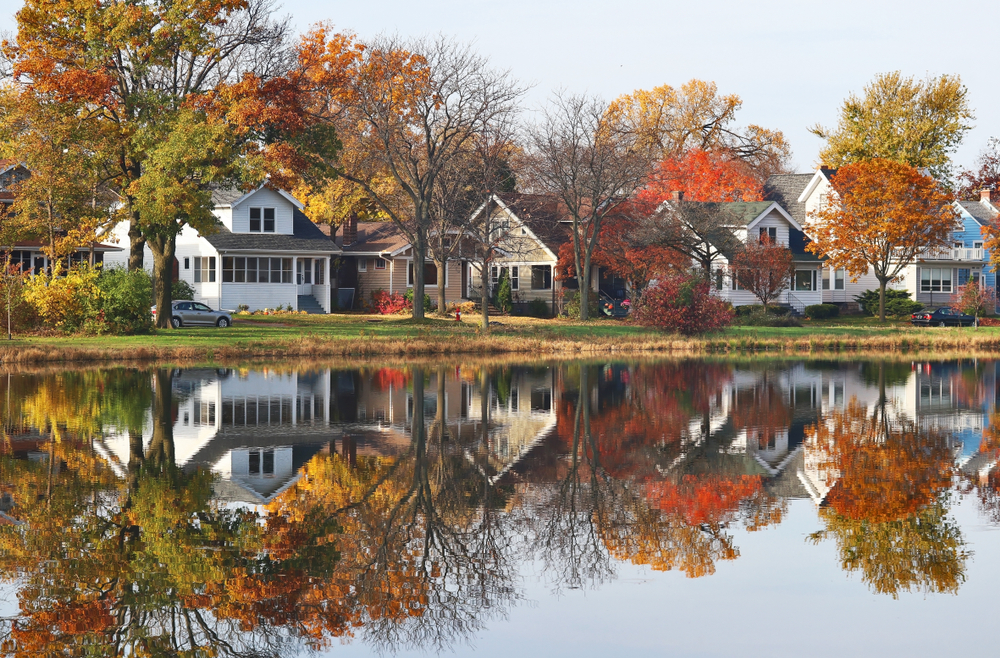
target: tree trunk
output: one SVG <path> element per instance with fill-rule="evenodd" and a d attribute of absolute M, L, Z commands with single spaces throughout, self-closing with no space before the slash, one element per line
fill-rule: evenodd
<path fill-rule="evenodd" d="M 446 275 L 447 259 L 441 262 L 435 261 L 435 265 L 438 271 L 438 288 L 437 293 L 438 303 L 437 314 L 440 316 L 447 316 L 446 305 L 446 289 L 445 285 L 446 279 Z"/>
<path fill-rule="evenodd" d="M 173 263 L 176 245 L 176 235 L 171 235 L 167 237 L 158 237 L 149 241 L 150 248 L 153 253 L 153 262 L 154 299 L 157 309 L 156 324 L 157 328 L 169 328 L 171 316 L 171 292 L 173 273 Z"/>
<path fill-rule="evenodd" d="M 149 448 L 148 461 L 162 470 L 173 467 L 175 459 L 174 448 L 172 402 L 172 382 L 173 376 L 172 369 L 160 368 L 153 372 L 155 387 L 153 402 L 153 420 L 152 435 Z"/>
<path fill-rule="evenodd" d="M 128 233 L 129 241 L 129 250 L 128 271 L 135 271 L 143 269 L 144 265 L 144 250 L 146 241 L 139 228 L 138 221 L 138 213 L 133 211 Z"/>
<path fill-rule="evenodd" d="M 887 280 L 879 279 L 880 287 L 879 310 L 879 319 L 880 323 L 884 323 L 886 318 L 885 317 L 885 300 Z"/>
<path fill-rule="evenodd" d="M 581 307 L 579 319 L 584 322 L 589 319 L 589 293 L 590 265 L 589 258 L 585 258 L 581 270 L 577 275 Z"/>
<path fill-rule="evenodd" d="M 424 271 L 424 264 L 426 253 L 426 246 L 422 237 L 418 236 L 418 238 L 412 246 L 413 260 L 413 301 L 412 318 L 416 320 L 421 320 L 425 318 L 423 302 L 425 292 Z"/>
<path fill-rule="evenodd" d="M 489 326 L 489 283 L 490 279 L 489 274 L 489 270 L 490 264 L 488 260 L 484 259 L 482 263 L 481 272 L 482 300 L 481 305 L 482 307 L 481 312 L 482 330 L 488 330 Z"/>

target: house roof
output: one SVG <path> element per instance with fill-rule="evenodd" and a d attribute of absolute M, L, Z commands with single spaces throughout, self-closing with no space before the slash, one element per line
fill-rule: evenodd
<path fill-rule="evenodd" d="M 234 188 L 213 188 L 211 192 L 212 196 L 212 201 L 215 207 L 233 207 L 237 206 L 260 190 L 266 188 L 266 183 L 250 191 L 245 191 Z M 286 191 L 279 188 L 268 188 L 282 196 L 300 210 L 304 208 L 303 204 Z"/>
<path fill-rule="evenodd" d="M 683 204 L 697 205 L 711 211 L 729 213 L 738 224 L 749 224 L 759 217 L 771 207 L 776 202 L 772 201 L 742 202 L 704 202 L 682 201 Z"/>
<path fill-rule="evenodd" d="M 994 209 L 978 201 L 957 201 L 958 204 L 981 225 L 986 225 L 991 223 L 997 218 L 998 214 Z"/>
<path fill-rule="evenodd" d="M 799 224 L 804 224 L 806 219 L 805 203 L 800 203 L 798 199 L 809 184 L 815 174 L 779 174 L 770 176 L 764 186 L 765 199 L 779 203 Z"/>
<path fill-rule="evenodd" d="M 233 233 L 220 223 L 216 233 L 204 237 L 218 251 L 242 251 L 311 252 L 323 252 L 332 253 L 341 251 L 336 244 L 297 208 L 293 211 L 293 234 Z"/>
<path fill-rule="evenodd" d="M 380 222 L 358 222 L 356 240 L 351 244 L 342 248 L 345 254 L 390 254 L 409 246 L 409 241 L 400 229 L 391 221 L 382 221 Z"/>
<path fill-rule="evenodd" d="M 557 254 L 560 247 L 571 239 L 570 231 L 565 225 L 561 223 L 565 216 L 561 211 L 557 197 L 549 195 L 510 193 L 496 195 L 510 211 L 553 253 Z"/>

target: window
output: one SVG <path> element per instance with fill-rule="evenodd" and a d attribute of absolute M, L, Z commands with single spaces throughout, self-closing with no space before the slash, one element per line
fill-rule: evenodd
<path fill-rule="evenodd" d="M 499 280 L 501 272 L 507 271 L 510 279 L 511 290 L 516 292 L 519 288 L 519 270 L 518 266 L 502 267 L 493 266 L 491 269 L 491 285 L 494 290 L 499 286 Z"/>
<path fill-rule="evenodd" d="M 249 232 L 275 232 L 275 208 L 249 208 Z"/>
<path fill-rule="evenodd" d="M 828 269 L 824 268 L 822 272 L 822 290 L 829 290 L 831 286 L 830 285 L 830 272 Z"/>
<path fill-rule="evenodd" d="M 194 257 L 194 283 L 211 282 L 216 282 L 216 257 Z"/>
<path fill-rule="evenodd" d="M 845 277 L 846 273 L 844 269 L 839 269 L 835 271 L 834 280 L 834 290 L 845 290 Z"/>
<path fill-rule="evenodd" d="M 921 268 L 921 281 L 920 292 L 952 292 L 952 270 L 949 268 Z"/>
<path fill-rule="evenodd" d="M 963 285 L 969 282 L 970 276 L 970 270 L 965 268 L 959 268 L 957 272 L 957 279 L 958 285 Z"/>
<path fill-rule="evenodd" d="M 764 243 L 768 242 L 775 245 L 777 242 L 776 227 L 761 227 L 759 230 L 759 242 Z"/>
<path fill-rule="evenodd" d="M 813 290 L 813 270 L 795 270 L 794 289 L 797 291 L 809 291 Z"/>
<path fill-rule="evenodd" d="M 975 242 L 974 243 L 974 247 L 972 248 L 978 249 L 982 249 L 983 247 L 983 242 L 977 242 L 979 241 Z"/>
<path fill-rule="evenodd" d="M 223 282 L 232 283 L 292 283 L 292 258 L 223 257 Z"/>
<path fill-rule="evenodd" d="M 248 456 L 248 470 L 250 475 L 274 475 L 274 450 L 250 450 Z"/>
<path fill-rule="evenodd" d="M 297 261 L 297 280 L 298 284 L 306 284 L 311 285 L 313 282 L 313 260 L 309 258 L 302 258 Z"/>
<path fill-rule="evenodd" d="M 30 251 L 18 250 L 10 251 L 11 261 L 11 265 L 15 268 L 19 268 L 21 272 L 26 273 L 31 271 L 32 265 L 32 256 Z"/>
<path fill-rule="evenodd" d="M 374 261 L 374 270 L 385 270 L 387 265 L 387 261 L 382 258 L 375 258 Z"/>
<path fill-rule="evenodd" d="M 315 281 L 316 285 L 325 285 L 325 269 L 326 259 L 318 259 L 315 261 L 316 265 Z"/>
<path fill-rule="evenodd" d="M 186 257 L 184 259 L 184 269 L 189 271 L 190 267 L 190 258 Z"/>
<path fill-rule="evenodd" d="M 552 286 L 551 265 L 533 265 L 531 268 L 531 288 L 534 290 L 550 290 Z"/>
<path fill-rule="evenodd" d="M 438 271 L 436 265 L 432 263 L 425 263 L 424 268 L 424 286 L 438 286 Z M 408 266 L 407 283 L 408 287 L 413 285 L 413 264 L 411 260 Z M 445 277 L 444 285 L 447 286 L 447 273 L 445 273 Z"/>

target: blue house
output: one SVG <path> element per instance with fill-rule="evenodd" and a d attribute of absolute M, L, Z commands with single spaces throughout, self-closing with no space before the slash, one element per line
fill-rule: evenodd
<path fill-rule="evenodd" d="M 959 215 L 962 229 L 953 235 L 955 250 L 961 250 L 967 255 L 981 263 L 981 267 L 977 267 L 978 263 L 969 263 L 969 269 L 961 268 L 957 270 L 956 285 L 963 285 L 971 278 L 987 288 L 997 290 L 997 275 L 994 267 L 990 261 L 990 253 L 985 247 L 986 238 L 985 227 L 995 222 L 1000 215 L 1000 211 L 994 203 L 990 190 L 982 190 L 979 201 L 955 201 L 954 206 Z"/>

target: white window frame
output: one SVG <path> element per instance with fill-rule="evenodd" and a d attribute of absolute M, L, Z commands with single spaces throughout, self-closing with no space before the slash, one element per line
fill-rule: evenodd
<path fill-rule="evenodd" d="M 846 272 L 844 268 L 840 268 L 834 271 L 834 290 L 845 290 L 846 286 Z"/>
<path fill-rule="evenodd" d="M 367 272 L 367 264 L 368 258 L 360 258 L 356 260 L 357 264 L 357 272 Z"/>
<path fill-rule="evenodd" d="M 216 266 L 216 256 L 207 257 L 194 257 L 195 265 L 193 279 L 194 283 L 214 283 L 217 281 Z M 207 277 L 202 273 L 207 272 Z"/>
<path fill-rule="evenodd" d="M 250 207 L 248 211 L 248 232 L 255 233 L 276 233 L 276 209 L 272 207 Z M 258 221 L 258 227 L 254 230 L 252 222 Z M 258 217 L 255 221 L 253 216 L 256 210 Z M 270 222 L 270 229 L 267 228 L 267 222 Z M 266 217 L 270 213 L 270 218 Z"/>
<path fill-rule="evenodd" d="M 387 270 L 387 260 L 377 256 L 374 260 L 374 264 L 373 266 L 374 270 Z"/>

